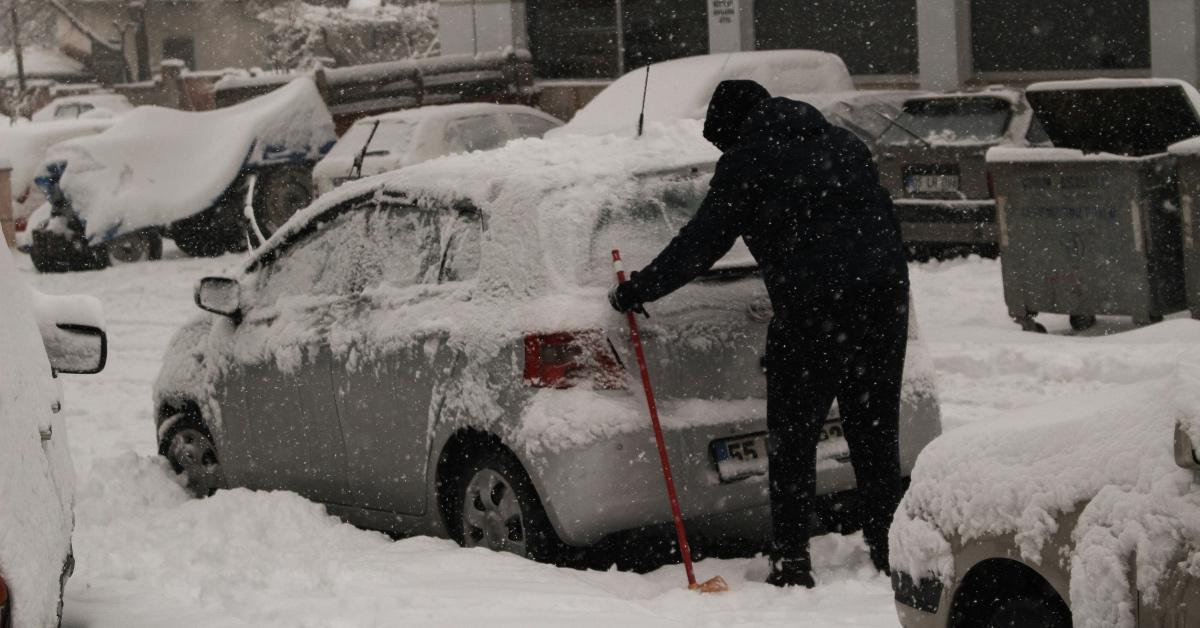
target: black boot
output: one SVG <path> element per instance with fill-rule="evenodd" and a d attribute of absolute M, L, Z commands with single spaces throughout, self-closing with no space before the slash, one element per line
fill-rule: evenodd
<path fill-rule="evenodd" d="M 811 563 L 808 559 L 782 559 L 771 561 L 771 572 L 766 580 L 767 584 L 779 587 L 800 586 L 811 589 L 816 585 L 812 576 Z"/>

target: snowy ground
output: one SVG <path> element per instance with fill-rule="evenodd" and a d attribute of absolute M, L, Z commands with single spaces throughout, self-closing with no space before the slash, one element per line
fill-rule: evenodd
<path fill-rule="evenodd" d="M 488 625 L 659 626 L 897 626 L 888 582 L 871 571 L 860 537 L 821 537 L 814 544 L 819 586 L 812 591 L 778 590 L 760 583 L 767 571 L 766 560 L 705 560 L 697 566 L 701 579 L 720 573 L 732 584 L 733 593 L 702 597 L 681 589 L 682 569 L 672 565 L 648 574 L 563 570 L 481 550 L 463 550 L 448 541 L 418 537 L 399 541 L 344 525 L 295 495 L 226 491 L 204 501 L 188 500 L 156 455 L 149 391 L 168 337 L 193 310 L 191 291 L 196 278 L 235 267 L 239 259 L 191 260 L 171 249 L 165 261 L 62 276 L 37 276 L 26 258 L 19 260 L 33 285 L 48 293 L 92 293 L 104 302 L 109 323 L 109 367 L 99 376 L 66 378 L 65 387 L 71 446 L 79 478 L 74 543 L 78 565 L 66 592 L 66 627 L 213 626 L 433 626 Z M 1200 327 L 1184 319 L 1136 331 L 1127 320 L 1105 319 L 1085 338 L 1071 336 L 1065 317 L 1042 317 L 1052 332 L 1045 337 L 1021 332 L 1005 316 L 998 262 L 974 259 L 914 266 L 913 278 L 918 319 L 937 365 L 946 429 L 993 418 L 1005 410 L 1167 374 L 1200 339 Z"/>

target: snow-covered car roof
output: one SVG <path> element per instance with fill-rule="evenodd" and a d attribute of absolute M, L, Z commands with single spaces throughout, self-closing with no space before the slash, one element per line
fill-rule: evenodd
<path fill-rule="evenodd" d="M 447 207 L 466 201 L 483 213 L 490 232 L 497 235 L 485 241 L 479 283 L 484 291 L 526 295 L 558 287 L 575 286 L 579 252 L 585 250 L 601 210 L 633 195 L 638 178 L 645 173 L 716 162 L 720 153 L 702 137 L 700 121 L 680 121 L 672 125 L 649 124 L 642 138 L 607 136 L 573 136 L 551 139 L 521 138 L 495 150 L 448 156 L 346 184 L 297 213 L 260 248 L 245 269 L 250 270 L 276 249 L 306 230 L 310 222 L 335 208 L 370 197 L 441 203 Z M 508 248 L 521 241 L 521 251 Z"/>
<path fill-rule="evenodd" d="M 1200 437 L 1200 362 L 1188 359 L 1173 374 L 1137 384 L 1113 385 L 1105 390 L 1016 411 L 1005 417 L 959 428 L 939 437 L 922 452 L 891 532 L 892 566 L 916 577 L 931 575 L 949 580 L 954 575 L 953 548 L 971 540 L 1015 533 L 1022 559 L 1036 563 L 1066 513 L 1078 513 L 1071 563 L 1071 588 L 1075 625 L 1120 625 L 1110 617 L 1130 591 L 1124 570 L 1110 567 L 1135 562 L 1140 586 L 1152 585 L 1183 547 L 1200 543 L 1200 491 L 1192 472 L 1175 466 L 1172 437 L 1177 419 L 1198 443 Z M 1169 343 L 1200 342 L 1200 327 L 1190 321 L 1172 321 L 1116 337 L 1083 341 L 1117 344 L 1136 341 Z"/>
<path fill-rule="evenodd" d="M 53 100 L 48 104 L 32 114 L 31 121 L 36 122 L 43 122 L 55 120 L 55 115 L 59 107 L 75 104 L 87 104 L 97 109 L 106 109 L 114 114 L 120 114 L 133 109 L 132 103 L 123 95 L 114 93 L 99 93 L 60 97 Z"/>
<path fill-rule="evenodd" d="M 498 113 L 524 113 L 533 112 L 541 114 L 538 110 L 522 105 L 512 105 L 489 103 L 457 103 L 453 104 L 430 105 L 412 109 L 396 111 L 364 118 L 355 124 L 367 124 L 374 121 L 392 121 L 396 120 L 411 121 L 426 121 Z"/>
<path fill-rule="evenodd" d="M 702 120 L 706 114 L 708 103 L 718 83 L 723 80 L 744 79 L 759 81 L 772 95 L 854 91 L 852 79 L 841 58 L 832 53 L 810 50 L 771 50 L 705 55 L 682 58 L 649 65 L 649 85 L 645 92 L 645 121 L 666 122 L 682 119 Z M 607 87 L 578 112 L 569 123 L 551 134 L 555 135 L 578 134 L 635 133 L 648 70 L 642 68 L 625 74 Z"/>
<path fill-rule="evenodd" d="M 86 226 L 86 237 L 104 240 L 145 227 L 163 225 L 197 214 L 211 206 L 236 178 L 243 168 L 320 158 L 336 141 L 332 119 L 313 81 L 304 76 L 266 95 L 227 108 L 203 112 L 188 112 L 151 106 L 137 108 L 122 116 L 108 131 L 96 136 L 64 142 L 51 150 L 46 163 L 66 163 L 59 185 Z"/>

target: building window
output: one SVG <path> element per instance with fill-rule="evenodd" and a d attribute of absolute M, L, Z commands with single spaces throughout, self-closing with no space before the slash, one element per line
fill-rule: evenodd
<path fill-rule="evenodd" d="M 195 59 L 193 38 L 189 37 L 173 37 L 162 40 L 162 59 L 177 59 L 183 61 L 188 69 L 195 69 Z"/>
<path fill-rule="evenodd" d="M 708 33 L 706 0 L 575 0 L 568 2 L 557 0 L 528 0 L 526 7 L 530 47 L 537 76 L 541 78 L 610 78 L 648 64 L 685 56 L 704 54 L 708 51 Z M 617 37 L 617 10 L 621 10 L 623 37 Z"/>
<path fill-rule="evenodd" d="M 900 74 L 916 74 L 918 70 L 916 0 L 807 0 L 801 4 L 794 0 L 754 0 L 755 49 L 812 49 L 835 53 L 842 57 L 850 72 L 857 75 Z"/>
<path fill-rule="evenodd" d="M 980 73 L 1001 72 L 1141 69 L 1150 67 L 1149 3 L 1144 0 L 1089 0 L 1083 3 L 1076 0 L 971 0 L 972 53 L 975 71 Z"/>

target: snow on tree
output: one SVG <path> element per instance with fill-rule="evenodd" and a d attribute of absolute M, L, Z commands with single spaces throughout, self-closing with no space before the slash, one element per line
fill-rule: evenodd
<path fill-rule="evenodd" d="M 257 14 L 259 19 L 272 24 L 273 30 L 269 37 L 269 55 L 273 68 L 291 70 L 318 66 L 344 66 L 437 55 L 439 49 L 437 35 L 437 2 L 428 0 L 354 0 L 346 7 L 330 7 L 308 4 L 300 0 L 293 0 Z"/>

